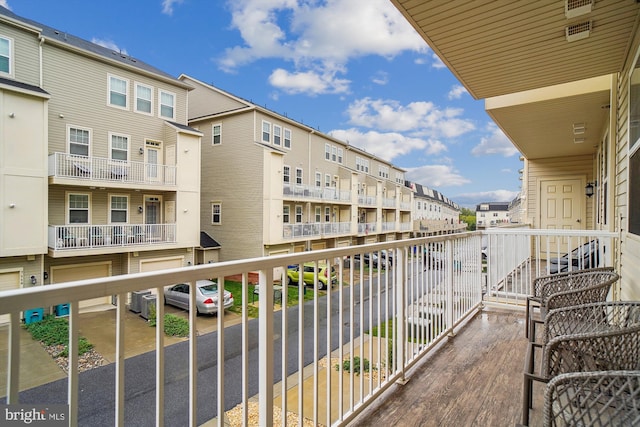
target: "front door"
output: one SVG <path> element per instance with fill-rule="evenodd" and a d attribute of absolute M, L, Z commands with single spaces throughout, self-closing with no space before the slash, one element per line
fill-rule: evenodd
<path fill-rule="evenodd" d="M 585 229 L 585 224 L 583 203 L 585 183 L 583 179 L 564 179 L 562 180 L 541 180 L 540 203 L 540 229 L 572 230 Z M 556 237 L 552 237 L 547 240 L 545 239 L 541 242 L 543 253 L 546 252 L 547 242 L 552 250 L 557 247 Z M 565 239 L 560 240 L 561 251 L 567 248 Z"/>
<path fill-rule="evenodd" d="M 150 182 L 159 182 L 162 177 L 162 172 L 160 168 L 162 164 L 162 158 L 161 143 L 157 141 L 147 140 L 145 143 L 145 159 L 146 179 Z"/>
<path fill-rule="evenodd" d="M 160 241 L 162 237 L 162 212 L 161 207 L 162 204 L 160 196 L 145 196 L 145 227 L 148 241 Z"/>

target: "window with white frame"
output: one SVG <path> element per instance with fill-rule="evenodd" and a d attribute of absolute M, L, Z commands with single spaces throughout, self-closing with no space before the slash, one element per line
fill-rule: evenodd
<path fill-rule="evenodd" d="M 221 224 L 221 203 L 215 202 L 211 204 L 211 223 L 215 225 L 217 225 Z"/>
<path fill-rule="evenodd" d="M 109 99 L 108 104 L 115 107 L 119 108 L 128 109 L 128 80 L 120 78 L 119 77 L 110 75 L 109 77 Z"/>
<path fill-rule="evenodd" d="M 322 214 L 321 207 L 317 206 L 316 208 L 315 206 L 315 221 L 316 223 L 320 223 L 322 218 Z"/>
<path fill-rule="evenodd" d="M 358 156 L 356 156 L 356 170 L 361 171 L 367 173 L 369 172 L 369 160 Z"/>
<path fill-rule="evenodd" d="M 331 220 L 331 211 L 330 207 L 326 206 L 324 210 L 325 212 L 324 214 L 325 218 L 325 222 L 330 222 Z"/>
<path fill-rule="evenodd" d="M 175 120 L 175 107 L 176 97 L 174 93 L 168 92 L 163 90 L 159 90 L 159 116 L 165 118 Z"/>
<path fill-rule="evenodd" d="M 288 205 L 283 205 L 283 223 L 287 224 L 288 223 L 290 222 L 290 206 Z"/>
<path fill-rule="evenodd" d="M 279 146 L 281 145 L 281 139 L 282 129 L 279 125 L 274 125 L 273 128 L 273 144 Z"/>
<path fill-rule="evenodd" d="M 344 152 L 342 148 L 338 148 L 337 153 L 338 159 L 337 157 L 337 162 L 341 164 L 343 163 L 343 154 Z"/>
<path fill-rule="evenodd" d="M 68 127 L 68 150 L 69 154 L 88 157 L 90 154 L 91 132 L 90 129 L 79 128 L 75 127 Z"/>
<path fill-rule="evenodd" d="M 331 185 L 331 175 L 329 174 L 325 174 L 325 187 L 330 187 Z"/>
<path fill-rule="evenodd" d="M 322 175 L 320 172 L 316 172 L 315 175 L 315 186 L 317 187 L 321 187 L 322 183 Z"/>
<path fill-rule="evenodd" d="M 286 128 L 284 130 L 284 147 L 288 149 L 291 149 L 291 130 Z"/>
<path fill-rule="evenodd" d="M 212 145 L 217 145 L 221 144 L 222 124 L 216 124 L 212 125 Z"/>
<path fill-rule="evenodd" d="M 388 179 L 389 177 L 389 167 L 380 165 L 379 168 L 379 177 Z"/>
<path fill-rule="evenodd" d="M 404 184 L 405 180 L 404 179 L 404 174 L 401 172 L 396 172 L 395 177 L 395 181 L 400 184 Z"/>
<path fill-rule="evenodd" d="M 300 168 L 296 168 L 296 185 L 302 185 L 303 183 L 303 170 Z"/>
<path fill-rule="evenodd" d="M 128 161 L 129 141 L 129 137 L 125 135 L 115 134 L 110 134 L 110 139 L 111 147 L 110 151 L 112 160 Z"/>
<path fill-rule="evenodd" d="M 269 143 L 271 142 L 271 123 L 266 121 L 262 121 L 262 142 Z"/>
<path fill-rule="evenodd" d="M 85 193 L 68 193 L 68 224 L 89 224 L 89 217 L 90 195 Z"/>
<path fill-rule="evenodd" d="M 124 195 L 110 195 L 110 223 L 128 223 L 128 196 Z"/>
<path fill-rule="evenodd" d="M 336 146 L 332 146 L 331 149 L 331 159 L 333 162 L 337 162 L 337 148 Z"/>
<path fill-rule="evenodd" d="M 290 182 L 290 166 L 284 165 L 283 168 L 283 181 L 285 184 L 289 184 Z"/>
<path fill-rule="evenodd" d="M 12 69 L 13 65 L 12 60 L 13 55 L 12 54 L 12 39 L 0 35 L 0 73 L 9 75 L 13 74 Z"/>
<path fill-rule="evenodd" d="M 300 205 L 296 205 L 295 208 L 295 222 L 298 223 L 302 223 L 303 217 L 303 207 Z"/>
<path fill-rule="evenodd" d="M 325 144 L 325 160 L 326 160 L 330 161 L 331 157 L 331 148 L 330 144 Z"/>
<path fill-rule="evenodd" d="M 153 91 L 152 87 L 136 82 L 135 85 L 135 111 L 141 113 L 151 115 L 153 110 L 152 103 L 152 97 Z"/>

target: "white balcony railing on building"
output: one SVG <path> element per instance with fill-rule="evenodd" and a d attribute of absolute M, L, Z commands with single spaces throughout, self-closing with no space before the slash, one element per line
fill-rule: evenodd
<path fill-rule="evenodd" d="M 79 156 L 62 153 L 54 153 L 49 156 L 49 176 L 64 178 L 70 178 L 88 181 L 99 181 L 118 182 L 136 184 L 163 185 L 176 186 L 176 166 L 163 165 L 133 161 L 112 160 L 107 158 Z"/>
<path fill-rule="evenodd" d="M 400 209 L 403 210 L 411 210 L 411 204 L 410 202 L 406 202 L 400 201 Z"/>
<path fill-rule="evenodd" d="M 489 279 L 486 297 L 521 305 L 535 275 L 548 271 L 552 258 L 587 242 L 599 248 L 590 266 L 610 265 L 612 251 L 617 247 L 614 233 L 540 230 L 492 230 L 486 237 L 488 252 L 487 275 L 483 273 L 481 254 L 484 235 L 479 232 L 405 240 L 211 264 L 19 289 L 0 292 L 0 316 L 8 314 L 10 319 L 7 336 L 7 404 L 20 404 L 20 373 L 31 369 L 28 358 L 19 358 L 22 335 L 20 313 L 35 307 L 49 308 L 61 304 L 69 304 L 69 374 L 64 395 L 69 406 L 69 425 L 100 423 L 107 425 L 155 424 L 196 426 L 222 415 L 225 410 L 241 405 L 242 423 L 248 426 L 250 418 L 262 426 L 274 426 L 274 404 L 285 413 L 292 412 L 301 426 L 306 417 L 314 425 L 346 425 L 374 403 L 379 404 L 385 390 L 404 378 L 407 370 L 430 353 L 483 304 L 483 280 Z M 129 350 L 124 339 L 128 293 L 151 290 L 162 296 L 164 286 L 183 282 L 194 288 L 197 280 L 217 278 L 219 292 L 233 283 L 240 295 L 232 322 L 227 325 L 224 311 L 217 313 L 217 331 L 200 336 L 196 323 L 195 292 L 190 292 L 189 337 L 184 346 L 165 347 L 165 335 L 156 332 L 155 363 L 141 364 L 135 376 L 125 375 L 125 356 Z M 92 373 L 80 373 L 77 351 L 81 321 L 80 305 L 83 300 L 116 296 L 115 323 L 103 327 L 115 329 L 115 364 L 103 368 L 102 382 L 91 381 Z M 282 292 L 280 304 L 274 305 L 274 292 L 263 292 L 274 285 L 274 280 L 287 283 L 287 266 L 307 263 L 333 264 L 339 283 L 331 292 L 315 291 L 306 302 L 298 289 Z M 61 403 L 46 387 L 29 390 L 29 400 L 37 399 L 38 404 Z M 260 291 L 257 310 L 248 310 L 254 286 L 248 282 L 252 272 L 257 272 Z M 356 356 L 377 375 L 359 374 L 345 369 L 345 365 L 354 366 Z M 164 305 L 156 304 L 156 331 L 164 331 Z M 383 249 L 386 262 L 375 267 L 354 259 L 381 259 Z M 133 380 L 138 391 L 134 396 L 129 391 Z M 309 289 L 319 289 L 317 276 Z M 578 268 L 588 266 L 584 260 L 576 262 Z M 511 274 L 510 284 L 502 276 Z M 259 402 L 256 407 L 249 405 L 250 400 Z M 503 262 L 502 270 L 491 271 Z M 95 398 L 102 402 L 96 411 Z M 135 408 L 151 408 L 149 413 Z M 335 359 L 323 360 L 328 353 Z M 110 415 L 101 408 L 112 408 Z M 289 399 L 277 399 L 276 393 Z"/>
<path fill-rule="evenodd" d="M 350 202 L 350 191 L 346 190 L 339 190 L 334 187 L 321 187 L 302 185 L 298 185 L 284 184 L 283 189 L 283 196 L 285 197 L 307 199 L 313 199 L 326 201 L 343 202 Z"/>
<path fill-rule="evenodd" d="M 401 222 L 399 226 L 401 231 L 409 231 L 413 229 L 413 224 L 410 222 Z"/>
<path fill-rule="evenodd" d="M 120 246 L 129 246 L 171 243 L 176 243 L 176 224 L 116 224 L 104 225 L 71 224 L 60 226 L 48 226 L 48 246 L 54 250 L 71 250 L 101 248 Z"/>
<path fill-rule="evenodd" d="M 323 223 L 305 223 L 303 224 L 284 224 L 283 229 L 283 237 L 287 239 L 290 238 L 313 237 L 320 237 Z"/>
<path fill-rule="evenodd" d="M 377 224 L 375 222 L 372 222 L 368 223 L 358 223 L 358 233 L 360 234 L 364 234 L 375 233 Z"/>
<path fill-rule="evenodd" d="M 351 222 L 331 222 L 327 223 L 322 223 L 322 236 L 340 235 L 349 234 L 351 231 Z"/>
<path fill-rule="evenodd" d="M 371 206 L 376 206 L 377 202 L 377 198 L 375 196 L 359 195 L 358 198 L 358 204 L 362 205 Z"/>
<path fill-rule="evenodd" d="M 383 203 L 383 207 L 388 208 L 395 208 L 396 206 L 396 199 L 392 198 L 383 198 L 382 205 Z"/>
<path fill-rule="evenodd" d="M 396 222 L 394 221 L 390 221 L 392 222 L 382 222 L 382 230 L 383 232 L 394 231 L 396 230 Z"/>

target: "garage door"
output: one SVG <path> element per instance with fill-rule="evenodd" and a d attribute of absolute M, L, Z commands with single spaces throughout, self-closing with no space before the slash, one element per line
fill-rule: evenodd
<path fill-rule="evenodd" d="M 152 260 L 145 260 L 141 261 L 140 266 L 140 272 L 148 272 L 183 267 L 183 263 L 184 261 L 183 257 L 178 257 L 174 258 L 167 258 Z M 155 288 L 150 290 L 153 293 L 157 293 Z"/>
<path fill-rule="evenodd" d="M 95 278 L 108 277 L 110 274 L 110 263 L 101 263 L 98 264 L 52 267 L 52 283 L 61 283 L 71 281 L 91 279 Z M 111 304 L 111 296 L 107 296 L 107 297 L 95 298 L 83 301 L 80 302 L 80 309 L 106 304 Z"/>
<path fill-rule="evenodd" d="M 17 270 L 18 271 L 0 272 L 0 291 L 2 291 L 20 288 L 21 278 L 21 271 Z M 0 315 L 0 324 L 8 323 L 11 317 L 7 314 L 5 315 Z"/>

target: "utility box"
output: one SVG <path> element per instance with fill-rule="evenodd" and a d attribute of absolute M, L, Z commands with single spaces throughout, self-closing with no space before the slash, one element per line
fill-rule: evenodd
<path fill-rule="evenodd" d="M 145 291 L 136 291 L 131 293 L 131 300 L 129 308 L 131 312 L 139 313 L 141 312 L 142 304 L 142 300 L 143 296 L 152 294 L 151 293 L 151 291 L 147 290 L 143 290 Z"/>
<path fill-rule="evenodd" d="M 25 310 L 24 313 L 24 318 L 25 324 L 35 323 L 36 322 L 42 321 L 44 317 L 44 309 L 42 308 L 35 308 L 33 309 Z"/>
<path fill-rule="evenodd" d="M 156 295 L 152 294 L 142 296 L 142 300 L 141 307 L 140 316 L 148 320 L 152 311 L 155 310 L 156 302 Z"/>
<path fill-rule="evenodd" d="M 64 304 L 60 304 L 55 306 L 55 315 L 59 317 L 66 316 L 70 315 L 69 314 L 69 305 L 70 304 L 66 303 Z"/>

